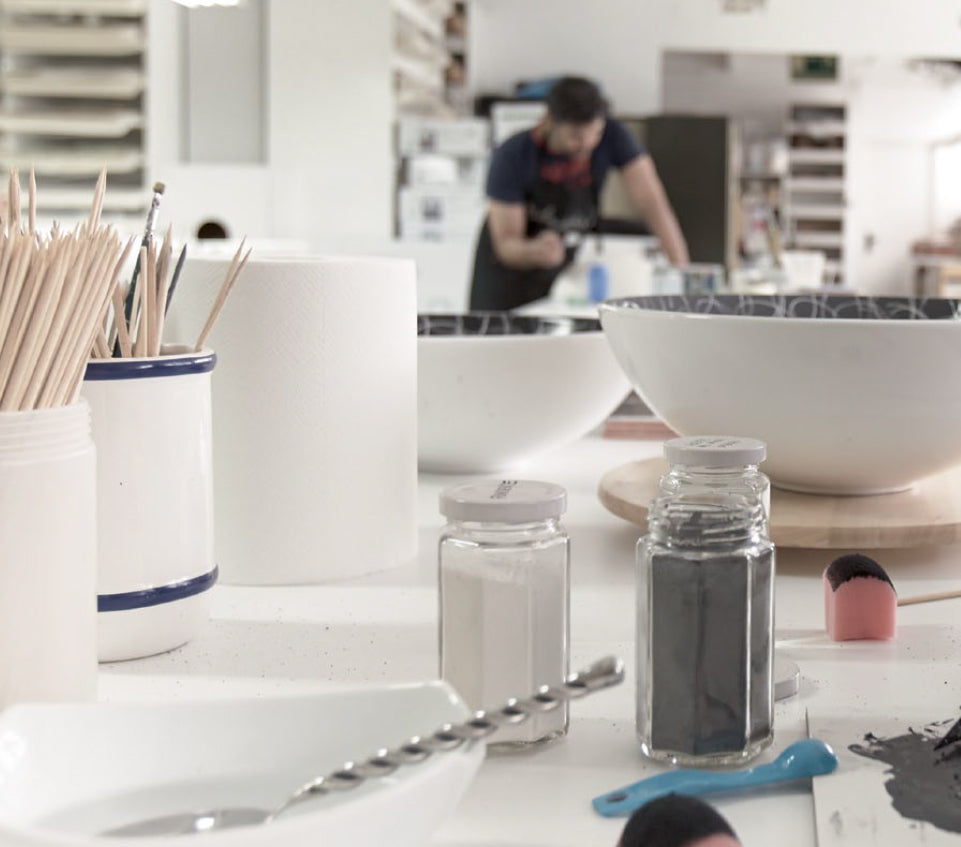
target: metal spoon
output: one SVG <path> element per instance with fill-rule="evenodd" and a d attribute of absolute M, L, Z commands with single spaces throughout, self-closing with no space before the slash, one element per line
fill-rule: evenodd
<path fill-rule="evenodd" d="M 499 709 L 477 712 L 464 723 L 443 725 L 428 737 L 414 736 L 395 749 L 382 749 L 362 763 L 347 762 L 342 768 L 304 784 L 272 810 L 243 807 L 179 813 L 140 821 L 105 831 L 103 836 L 135 836 L 184 835 L 242 826 L 269 824 L 295 806 L 311 798 L 352 789 L 368 780 L 390 775 L 403 765 L 419 764 L 435 753 L 445 753 L 487 738 L 503 726 L 513 726 L 527 721 L 532 715 L 553 711 L 564 703 L 620 683 L 624 677 L 623 662 L 615 657 L 605 657 L 557 685 L 542 686 L 532 695 L 524 699 L 511 699 Z"/>

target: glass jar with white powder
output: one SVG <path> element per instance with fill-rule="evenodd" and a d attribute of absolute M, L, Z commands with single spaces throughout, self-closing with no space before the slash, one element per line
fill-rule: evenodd
<path fill-rule="evenodd" d="M 566 506 L 566 491 L 558 485 L 535 481 L 495 480 L 459 485 L 445 490 L 440 497 L 440 511 L 449 519 L 439 542 L 440 640 L 440 673 L 473 709 L 494 708 L 512 697 L 522 697 L 541 685 L 555 684 L 567 676 L 569 665 L 569 537 L 558 521 Z M 522 724 L 500 728 L 494 742 L 487 744 L 490 751 L 518 750 L 538 746 L 567 734 L 568 712 L 566 704 L 560 709 L 534 716 Z"/>

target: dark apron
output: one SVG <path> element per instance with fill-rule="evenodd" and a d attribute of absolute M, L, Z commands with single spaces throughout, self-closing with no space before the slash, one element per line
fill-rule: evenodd
<path fill-rule="evenodd" d="M 548 296 L 556 277 L 573 261 L 578 245 L 567 246 L 565 258 L 561 265 L 551 268 L 516 269 L 504 265 L 495 255 L 489 229 L 489 223 L 486 218 L 477 241 L 469 305 L 470 311 L 496 311 L 513 309 Z M 533 237 L 545 229 L 552 229 L 563 236 L 569 233 L 586 233 L 597 225 L 598 190 L 593 181 L 587 185 L 570 185 L 547 180 L 541 175 L 546 150 L 540 146 L 537 179 L 525 198 L 527 209 L 527 238 Z"/>

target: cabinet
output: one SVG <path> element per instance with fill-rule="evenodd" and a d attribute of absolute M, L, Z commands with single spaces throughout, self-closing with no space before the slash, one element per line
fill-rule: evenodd
<path fill-rule="evenodd" d="M 736 162 L 738 132 L 735 123 L 727 117 L 683 115 L 657 115 L 640 118 L 620 117 L 625 126 L 651 155 L 686 240 L 692 263 L 719 264 L 731 269 L 737 265 L 737 208 L 739 193 Z M 636 222 L 636 214 L 618 178 L 613 172 L 607 179 L 600 200 L 600 212 L 604 228 L 645 234 L 648 229 L 641 223 L 627 230 L 623 224 Z"/>
<path fill-rule="evenodd" d="M 38 184 L 38 212 L 46 218 L 68 219 L 89 210 L 94 182 L 102 167 L 107 167 L 109 184 L 104 201 L 104 215 L 143 214 L 148 197 L 145 187 L 144 107 L 147 0 L 1 0 L 0 5 L 0 170 L 6 172 L 15 167 L 25 172 L 34 166 Z"/>
<path fill-rule="evenodd" d="M 785 246 L 823 252 L 825 256 L 825 278 L 838 284 L 844 284 L 844 258 L 846 203 L 846 111 L 844 105 L 816 103 L 790 105 L 786 129 L 789 142 L 788 173 L 784 181 L 783 214 Z"/>

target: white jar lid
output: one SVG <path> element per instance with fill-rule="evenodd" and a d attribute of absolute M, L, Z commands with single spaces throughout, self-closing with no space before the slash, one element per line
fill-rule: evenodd
<path fill-rule="evenodd" d="M 733 467 L 750 464 L 759 465 L 766 457 L 766 443 L 758 439 L 745 437 L 706 435 L 704 436 L 687 436 L 672 439 L 664 443 L 664 455 L 671 464 L 677 464 L 707 467 Z"/>
<path fill-rule="evenodd" d="M 524 480 L 493 480 L 465 483 L 444 490 L 440 495 L 440 513 L 453 520 L 505 523 L 523 523 L 559 517 L 566 510 L 566 492 L 564 488 L 552 483 Z"/>

